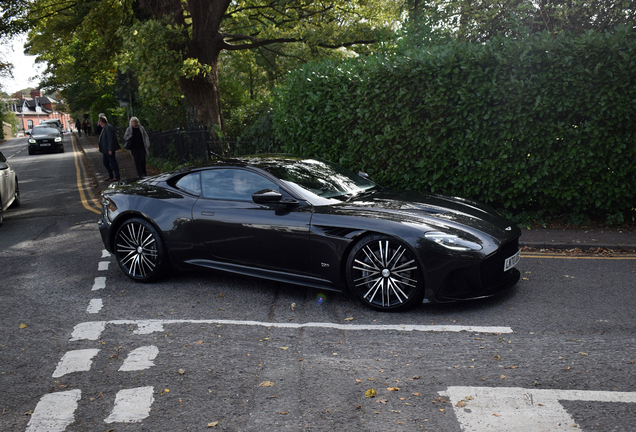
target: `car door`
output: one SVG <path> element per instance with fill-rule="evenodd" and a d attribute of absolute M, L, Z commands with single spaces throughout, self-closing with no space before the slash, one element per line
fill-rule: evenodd
<path fill-rule="evenodd" d="M 193 217 L 196 231 L 213 260 L 272 270 L 303 274 L 309 273 L 309 230 L 312 212 L 312 208 L 309 204 L 302 202 L 292 206 L 281 204 L 264 205 L 254 203 L 251 194 L 268 188 L 282 193 L 284 198 L 293 198 L 276 183 L 258 172 L 240 168 L 216 168 L 201 171 L 202 197 L 194 204 Z"/>
<path fill-rule="evenodd" d="M 13 173 L 10 167 L 6 161 L 6 159 L 2 153 L 0 153 L 0 208 L 5 209 L 8 202 L 11 198 L 15 192 L 14 191 L 13 186 L 11 186 L 13 179 Z"/>

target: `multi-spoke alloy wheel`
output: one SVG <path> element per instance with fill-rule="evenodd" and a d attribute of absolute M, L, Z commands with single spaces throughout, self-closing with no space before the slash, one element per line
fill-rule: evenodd
<path fill-rule="evenodd" d="M 422 301 L 424 290 L 420 266 L 414 253 L 401 242 L 393 238 L 386 236 L 374 235 L 364 239 L 353 248 L 347 262 L 347 279 L 350 288 L 361 301 L 368 306 L 378 310 L 387 311 L 403 310 Z"/>
<path fill-rule="evenodd" d="M 149 282 L 158 278 L 163 271 L 164 265 L 164 248 L 160 237 L 157 231 L 148 221 L 139 218 L 136 218 L 125 221 L 117 232 L 115 239 L 115 251 L 117 260 L 120 267 L 127 276 L 137 281 L 144 282 Z"/>

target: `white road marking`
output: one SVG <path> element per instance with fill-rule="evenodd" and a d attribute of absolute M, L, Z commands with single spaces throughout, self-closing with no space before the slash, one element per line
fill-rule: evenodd
<path fill-rule="evenodd" d="M 118 371 L 135 371 L 147 369 L 154 366 L 153 360 L 155 359 L 159 352 L 158 348 L 155 346 L 144 346 L 131 351 Z"/>
<path fill-rule="evenodd" d="M 81 323 L 75 326 L 71 341 L 86 339 L 91 340 L 97 340 L 107 324 L 118 325 L 137 325 L 138 329 L 133 333 L 138 334 L 148 334 L 163 331 L 163 326 L 170 324 L 204 324 L 239 325 L 297 329 L 304 328 L 326 328 L 349 331 L 392 331 L 409 332 L 413 331 L 430 332 L 461 332 L 502 334 L 503 333 L 514 333 L 510 327 L 481 326 L 443 325 L 362 325 L 350 324 L 324 323 L 283 323 L 252 321 L 226 320 L 112 320 L 114 321 L 89 322 Z"/>
<path fill-rule="evenodd" d="M 105 249 L 102 250 L 102 254 L 101 258 L 109 258 L 113 255 Z"/>
<path fill-rule="evenodd" d="M 483 387 L 466 387 L 449 387 L 445 392 L 438 393 L 449 398 L 463 431 L 468 432 L 496 431 L 501 432 L 517 432 L 570 431 L 580 427 L 561 405 L 558 400 L 609 402 L 636 403 L 636 392 L 622 392 L 531 389 L 503 387 L 499 388 Z"/>
<path fill-rule="evenodd" d="M 110 262 L 108 261 L 100 261 L 98 265 L 98 271 L 104 271 L 108 270 L 108 269 Z"/>
<path fill-rule="evenodd" d="M 63 376 L 70 373 L 90 370 L 93 358 L 99 351 L 99 349 L 84 349 L 80 350 L 68 351 L 62 358 L 52 376 L 55 378 Z"/>
<path fill-rule="evenodd" d="M 60 432 L 64 431 L 66 427 L 74 421 L 74 413 L 77 408 L 81 395 L 81 390 L 77 389 L 68 391 L 44 395 L 37 404 L 29 421 L 26 432 Z"/>
<path fill-rule="evenodd" d="M 103 306 L 103 302 L 102 299 L 92 299 L 89 304 L 87 308 L 87 313 L 97 313 L 101 310 Z"/>
<path fill-rule="evenodd" d="M 70 341 L 87 340 L 98 340 L 104 330 L 106 325 L 106 321 L 96 321 L 92 322 L 86 322 L 77 324 L 74 328 Z"/>
<path fill-rule="evenodd" d="M 131 389 L 127 389 L 121 390 L 117 393 L 114 407 L 111 413 L 104 421 L 108 423 L 120 422 L 127 423 L 141 422 L 144 418 L 148 417 L 154 399 L 153 394 L 154 388 L 151 386 Z"/>
<path fill-rule="evenodd" d="M 93 288 L 92 286 L 92 291 L 96 291 L 102 289 L 104 289 L 106 286 L 106 277 L 96 277 L 94 283 Z"/>

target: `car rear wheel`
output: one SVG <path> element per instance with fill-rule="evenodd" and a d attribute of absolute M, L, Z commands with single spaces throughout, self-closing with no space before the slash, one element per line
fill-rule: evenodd
<path fill-rule="evenodd" d="M 381 235 L 373 235 L 364 238 L 354 246 L 347 260 L 346 275 L 349 288 L 360 301 L 367 306 L 380 311 L 395 311 L 404 310 L 421 303 L 424 295 L 423 273 L 415 253 L 402 242 L 392 237 Z"/>
<path fill-rule="evenodd" d="M 145 219 L 134 218 L 126 221 L 119 227 L 115 237 L 115 253 L 118 264 L 124 273 L 133 280 L 141 282 L 151 282 L 161 277 L 167 265 L 165 249 L 159 234 L 152 224 Z"/>

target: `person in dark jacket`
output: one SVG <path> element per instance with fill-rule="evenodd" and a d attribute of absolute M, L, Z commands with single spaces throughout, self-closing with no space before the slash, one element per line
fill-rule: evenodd
<path fill-rule="evenodd" d="M 103 116 L 99 118 L 99 125 L 101 126 L 102 130 L 99 137 L 99 150 L 103 155 L 103 163 L 107 170 L 109 177 L 107 181 L 120 181 L 120 176 L 119 167 L 116 158 L 115 152 L 119 149 L 119 145 L 116 134 L 116 131 L 114 127 L 108 123 L 106 117 Z"/>
<path fill-rule="evenodd" d="M 75 125 L 76 130 L 77 128 L 78 136 L 81 136 L 82 125 L 79 119 L 80 118 L 77 118 L 75 124 Z"/>
<path fill-rule="evenodd" d="M 99 137 L 100 133 L 101 135 L 102 128 L 98 121 L 96 125 L 95 126 L 95 135 Z M 98 116 L 98 120 L 101 117 L 106 117 L 104 113 L 100 113 Z"/>
<path fill-rule="evenodd" d="M 146 166 L 146 157 L 150 144 L 148 135 L 144 128 L 140 124 L 138 118 L 133 116 L 130 119 L 128 127 L 124 134 L 124 141 L 130 140 L 132 144 L 130 150 L 131 154 L 133 157 L 138 177 L 142 178 L 147 175 Z"/>

